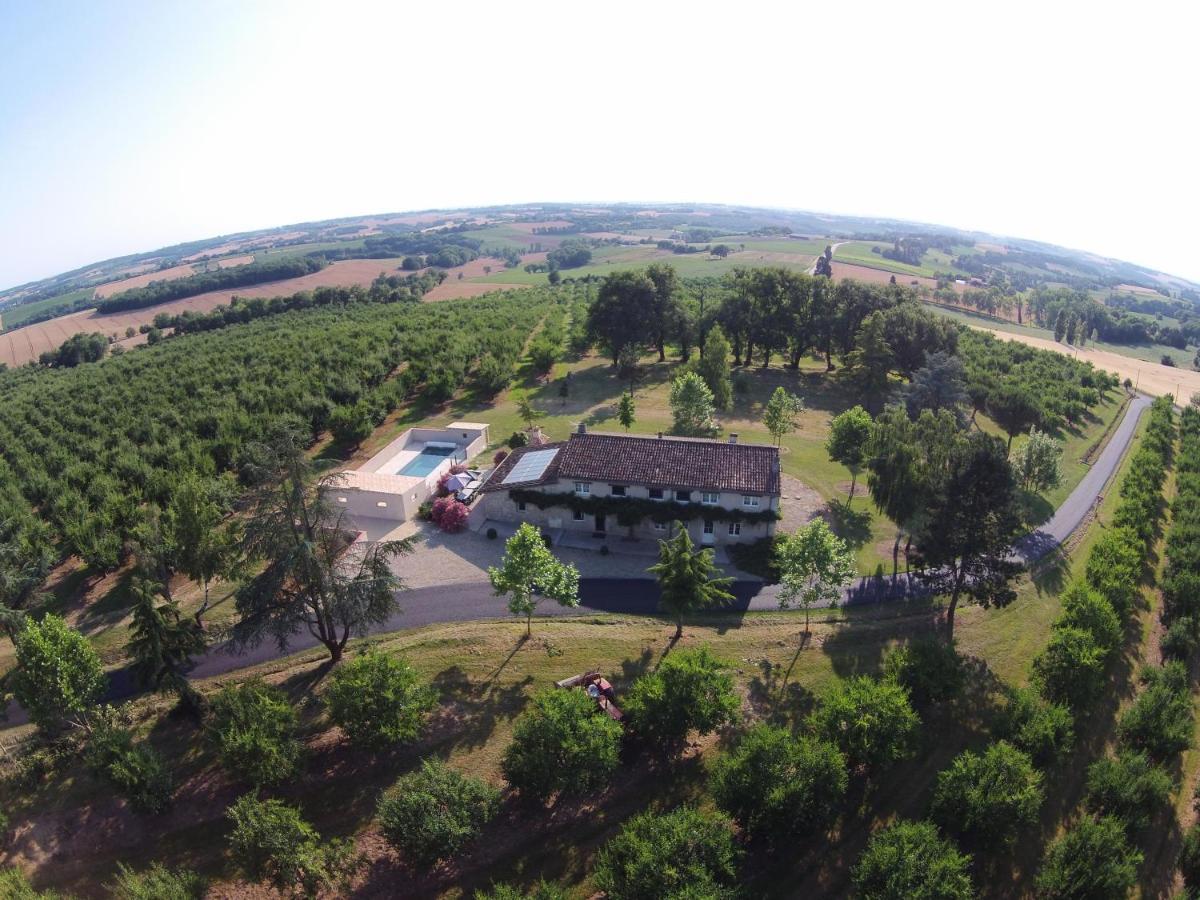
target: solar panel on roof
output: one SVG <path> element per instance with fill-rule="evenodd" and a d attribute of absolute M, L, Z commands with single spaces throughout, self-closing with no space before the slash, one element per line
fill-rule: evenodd
<path fill-rule="evenodd" d="M 500 483 L 504 484 L 531 481 L 540 479 L 557 454 L 558 449 L 530 451 L 524 454 Z"/>

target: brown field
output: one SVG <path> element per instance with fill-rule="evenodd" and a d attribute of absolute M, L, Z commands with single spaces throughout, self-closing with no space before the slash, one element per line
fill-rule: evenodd
<path fill-rule="evenodd" d="M 1103 350 L 1088 348 L 1074 351 L 1052 340 L 1026 335 L 981 328 L 1004 340 L 1015 340 L 1037 348 L 1075 355 L 1082 361 L 1092 362 L 1097 368 L 1117 373 L 1122 379 L 1130 378 L 1140 391 L 1153 395 L 1171 394 L 1177 402 L 1186 404 L 1193 393 L 1200 392 L 1200 372 L 1179 368 L 1169 367 Z"/>
<path fill-rule="evenodd" d="M 1126 284 L 1122 283 L 1112 289 L 1117 292 L 1123 292 L 1147 295 L 1152 296 L 1160 296 L 1157 291 L 1143 286 Z"/>
<path fill-rule="evenodd" d="M 96 297 L 105 298 L 124 291 L 147 286 L 152 282 L 173 280 L 195 274 L 196 270 L 192 264 L 183 264 L 159 271 L 152 271 L 101 285 L 96 288 Z M 242 255 L 214 261 L 222 269 L 253 262 L 253 255 Z"/>
<path fill-rule="evenodd" d="M 178 314 L 188 310 L 205 313 L 220 305 L 228 304 L 234 295 L 247 298 L 284 296 L 323 286 L 368 286 L 379 274 L 398 274 L 401 258 L 345 260 L 334 262 L 319 272 L 297 278 L 229 290 L 215 291 L 142 309 L 103 315 L 93 308 L 0 334 L 0 361 L 13 367 L 35 360 L 44 352 L 55 349 L 74 334 L 97 332 L 122 338 L 127 328 L 149 323 L 160 313 Z M 522 285 L 492 285 L 467 282 L 469 278 L 485 276 L 484 267 L 490 265 L 496 272 L 503 271 L 503 262 L 488 257 L 448 270 L 447 281 L 428 296 L 431 301 L 473 296 L 498 288 L 514 288 Z M 463 273 L 463 281 L 457 278 L 459 272 Z"/>
<path fill-rule="evenodd" d="M 860 265 L 839 262 L 835 259 L 832 264 L 833 273 L 836 280 L 848 278 L 871 283 L 889 283 L 894 274 L 897 284 L 909 286 L 914 281 L 921 285 L 935 290 L 937 286 L 936 280 L 928 277 L 897 273 L 893 273 Z"/>

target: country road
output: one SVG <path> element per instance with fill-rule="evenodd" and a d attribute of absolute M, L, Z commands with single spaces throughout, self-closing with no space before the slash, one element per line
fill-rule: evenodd
<path fill-rule="evenodd" d="M 1027 563 L 1034 562 L 1064 542 L 1080 525 L 1103 497 L 1104 491 L 1126 454 L 1139 420 L 1152 401 L 1139 394 L 1133 398 L 1102 452 L 1070 495 L 1041 529 L 1025 537 L 1014 548 L 1014 555 Z M 505 600 L 494 596 L 487 581 L 473 581 L 424 587 L 400 593 L 401 610 L 371 632 L 378 634 L 436 624 L 507 617 Z M 650 579 L 583 578 L 580 585 L 580 605 L 576 608 L 563 608 L 548 600 L 539 605 L 537 616 L 574 616 L 591 613 L 604 614 L 649 615 L 657 613 L 658 585 Z M 308 633 L 297 634 L 284 651 L 271 642 L 237 654 L 227 645 L 216 645 L 199 658 L 189 674 L 194 678 L 210 678 L 254 666 L 319 645 Z M 864 577 L 845 590 L 844 604 L 879 602 L 915 596 L 923 591 L 922 584 L 904 574 L 896 579 Z M 722 608 L 722 613 L 733 617 L 748 611 L 778 610 L 777 586 L 751 581 L 737 581 L 732 588 L 736 601 Z M 128 668 L 109 672 L 110 686 L 105 698 L 108 703 L 124 700 L 138 692 Z M 26 722 L 23 711 L 12 703 L 6 728 Z"/>

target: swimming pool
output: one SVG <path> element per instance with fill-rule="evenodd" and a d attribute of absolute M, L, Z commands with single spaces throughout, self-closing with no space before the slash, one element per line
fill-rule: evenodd
<path fill-rule="evenodd" d="M 419 454 L 400 470 L 399 475 L 422 477 L 430 474 L 443 460 L 455 453 L 456 447 L 426 445 Z"/>

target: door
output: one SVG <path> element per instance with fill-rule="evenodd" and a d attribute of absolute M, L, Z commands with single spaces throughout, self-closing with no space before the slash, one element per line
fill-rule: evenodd
<path fill-rule="evenodd" d="M 714 522 L 710 520 L 706 520 L 703 525 L 702 544 L 713 544 L 715 541 L 715 529 Z"/>
<path fill-rule="evenodd" d="M 595 531 L 598 533 L 606 533 L 606 516 L 602 514 L 597 514 L 595 517 Z"/>

